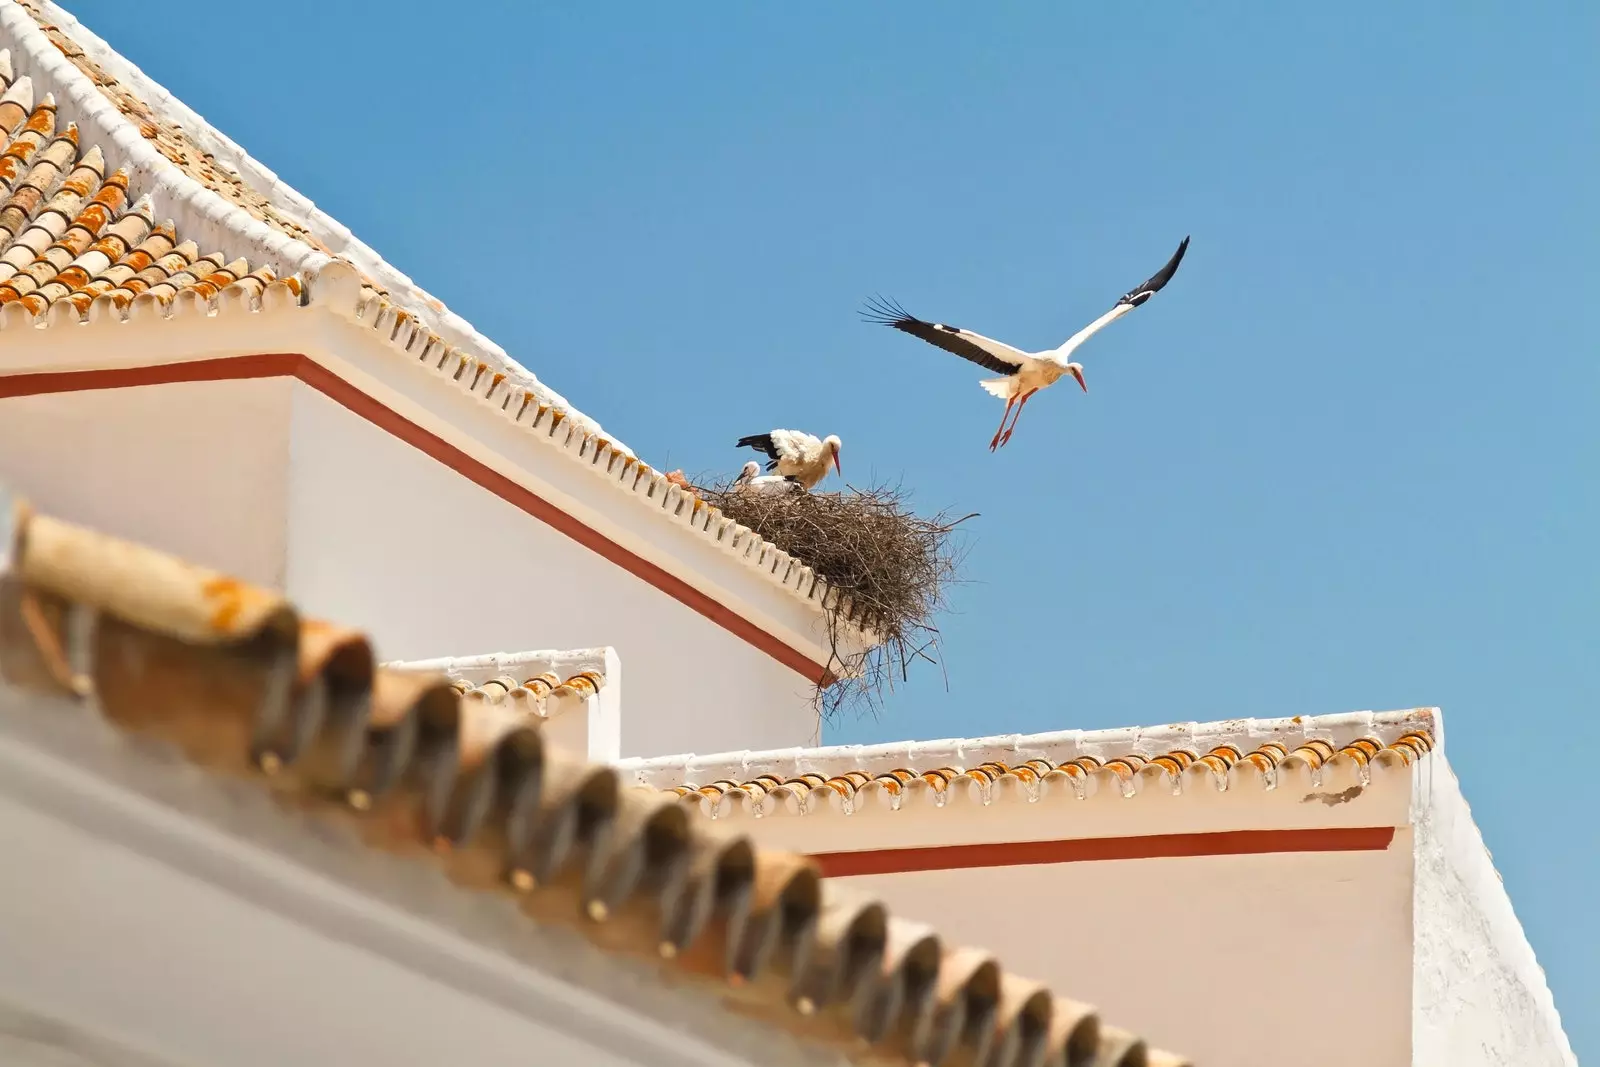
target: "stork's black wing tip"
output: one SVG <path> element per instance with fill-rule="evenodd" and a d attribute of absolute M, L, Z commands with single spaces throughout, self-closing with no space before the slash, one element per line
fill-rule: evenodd
<path fill-rule="evenodd" d="M 1180 263 L 1184 257 L 1191 238 L 1187 234 L 1167 263 L 1154 275 L 1139 286 L 1125 294 L 1117 303 L 1130 305 L 1137 307 L 1147 301 L 1167 284 L 1175 274 Z"/>
<path fill-rule="evenodd" d="M 861 314 L 862 320 L 870 323 L 898 328 L 905 323 L 917 321 L 895 301 L 876 295 L 863 304 Z"/>
<path fill-rule="evenodd" d="M 751 435 L 739 439 L 735 447 L 748 447 L 772 457 L 776 458 L 776 451 L 771 432 L 763 434 Z"/>

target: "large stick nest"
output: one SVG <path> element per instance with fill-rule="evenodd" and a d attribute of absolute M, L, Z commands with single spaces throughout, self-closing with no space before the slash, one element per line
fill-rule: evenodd
<path fill-rule="evenodd" d="M 818 710 L 829 719 L 846 707 L 875 712 L 882 693 L 906 678 L 911 663 L 918 658 L 939 666 L 936 616 L 945 608 L 948 589 L 957 579 L 964 552 L 952 535 L 958 525 L 974 515 L 951 519 L 948 513 L 923 518 L 908 508 L 908 494 L 896 483 L 838 492 L 806 492 L 797 485 L 742 489 L 727 481 L 714 481 L 691 489 L 731 518 L 814 569 L 838 595 L 826 613 L 831 660 L 827 668 L 839 680 L 817 689 Z M 852 643 L 845 638 L 852 628 L 869 630 L 880 642 L 865 652 L 845 651 Z M 843 618 L 842 609 L 848 604 L 850 619 Z"/>

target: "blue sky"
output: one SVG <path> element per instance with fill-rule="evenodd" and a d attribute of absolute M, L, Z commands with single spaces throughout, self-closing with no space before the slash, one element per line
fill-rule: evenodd
<path fill-rule="evenodd" d="M 1592 249 L 1600 233 L 1595 4 L 1119 5 L 817 2 L 806 4 L 464 4 L 453 21 L 435 3 L 214 5 L 164 13 L 98 1 L 71 5 L 92 28 L 658 466 L 737 469 L 736 437 L 781 425 L 842 434 L 849 478 L 902 477 L 924 507 L 975 511 L 967 576 L 944 626 L 948 678 L 924 668 L 874 720 L 843 723 L 828 740 L 867 741 L 1440 704 L 1446 711 L 1450 756 L 1552 985 L 1579 1058 L 1600 1056 L 1600 975 L 1600 850 L 1591 797 L 1600 695 L 1600 499 L 1594 414 L 1600 390 Z M 1031 347 L 1054 346 L 1157 267 L 1186 233 L 1194 242 L 1173 285 L 1081 350 L 1091 393 L 1065 385 L 1035 398 L 1007 451 L 986 451 L 999 411 L 965 363 L 855 317 L 862 298 L 883 291 L 916 312 Z"/>

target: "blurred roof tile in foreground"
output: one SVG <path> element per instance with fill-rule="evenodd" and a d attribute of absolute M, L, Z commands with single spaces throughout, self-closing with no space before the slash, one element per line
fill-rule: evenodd
<path fill-rule="evenodd" d="M 304 618 L 281 597 L 147 549 L 30 512 L 0 491 L 0 678 L 9 686 L 91 702 L 115 728 L 164 741 L 213 774 L 248 779 L 323 817 L 357 820 L 366 846 L 436 864 L 459 888 L 513 896 L 533 922 L 571 929 L 611 953 L 649 960 L 740 1014 L 864 1064 L 1173 1065 L 1183 1062 L 1099 1021 L 1093 1010 L 1011 974 L 984 951 L 949 947 L 934 932 L 888 915 L 882 905 L 823 882 L 814 863 L 693 820 L 672 794 L 626 786 L 613 768 L 567 757 L 545 747 L 537 714 L 426 672 L 379 667 L 364 635 Z"/>

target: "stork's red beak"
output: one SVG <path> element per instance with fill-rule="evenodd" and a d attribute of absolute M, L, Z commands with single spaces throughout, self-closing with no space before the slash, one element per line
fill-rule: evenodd
<path fill-rule="evenodd" d="M 1074 367 L 1071 372 L 1084 392 L 1087 393 L 1087 387 L 1082 371 Z"/>
<path fill-rule="evenodd" d="M 840 458 L 838 452 L 833 452 L 833 460 L 836 470 L 842 478 L 842 467 L 840 463 Z"/>

